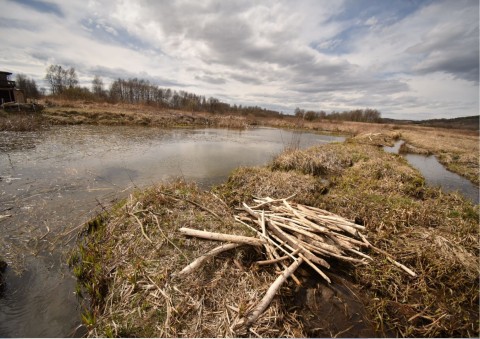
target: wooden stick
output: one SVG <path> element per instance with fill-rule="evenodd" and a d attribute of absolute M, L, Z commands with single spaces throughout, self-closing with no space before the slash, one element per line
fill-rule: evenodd
<path fill-rule="evenodd" d="M 280 201 L 287 200 L 293 198 L 296 194 L 296 193 L 286 198 L 280 199 L 273 199 L 269 197 L 263 198 L 257 198 L 258 202 L 262 202 L 258 205 L 250 207 L 253 209 L 257 209 L 262 206 L 273 203 L 278 202 L 282 202 Z"/>
<path fill-rule="evenodd" d="M 286 207 L 298 218 L 303 222 L 312 228 L 317 230 L 323 233 L 329 233 L 330 231 L 326 228 L 322 226 L 316 224 L 307 219 L 301 215 L 292 207 L 284 200 L 283 202 Z"/>
<path fill-rule="evenodd" d="M 330 268 L 330 265 L 323 259 L 317 257 L 310 251 L 301 245 L 298 239 L 295 238 L 282 231 L 279 227 L 274 224 L 276 223 L 272 221 L 268 221 L 267 224 L 270 228 L 282 241 L 286 241 L 289 245 L 295 249 L 300 249 L 300 252 L 304 254 L 309 260 L 314 262 L 326 268 Z"/>
<path fill-rule="evenodd" d="M 386 256 L 388 260 L 394 264 L 396 266 L 400 268 L 406 272 L 413 277 L 416 277 L 417 275 L 416 273 L 407 267 L 400 263 L 395 260 L 389 256 Z"/>
<path fill-rule="evenodd" d="M 256 212 L 251 208 L 244 202 L 242 204 L 244 207 L 245 211 L 247 211 L 247 213 L 248 213 L 253 217 L 257 219 L 259 218 L 259 214 Z"/>
<path fill-rule="evenodd" d="M 267 308 L 270 304 L 274 297 L 276 293 L 283 284 L 291 275 L 302 263 L 304 259 L 300 258 L 295 261 L 280 275 L 276 279 L 269 288 L 266 293 L 262 299 L 253 310 L 246 318 L 245 324 L 244 326 L 248 328 L 252 325 Z"/>
<path fill-rule="evenodd" d="M 263 236 L 267 237 L 266 236 L 266 232 L 265 221 L 265 216 L 264 211 L 262 211 L 260 219 L 261 227 Z"/>
<path fill-rule="evenodd" d="M 296 277 L 295 273 L 292 273 L 291 276 L 292 280 L 299 286 L 301 286 L 301 284 L 300 280 Z M 280 256 L 274 247 L 272 247 L 271 250 L 274 258 L 280 258 Z M 287 269 L 288 266 L 286 265 L 284 261 L 282 261 L 275 265 L 279 268 L 278 266 L 281 265 L 285 271 L 286 268 Z M 294 259 L 294 261 L 298 259 L 294 257 L 293 253 L 295 253 L 295 251 L 288 255 Z"/>
<path fill-rule="evenodd" d="M 141 230 L 142 235 L 151 243 L 153 243 L 151 239 L 149 238 L 145 232 L 144 228 L 142 223 L 136 215 L 132 213 L 129 213 L 129 215 L 134 217 L 139 225 Z"/>
<path fill-rule="evenodd" d="M 358 230 L 365 230 L 365 226 L 359 225 L 349 220 L 332 213 L 327 211 L 308 206 L 297 204 L 297 208 L 303 212 L 312 215 L 313 212 L 315 212 L 313 215 L 317 215 L 318 216 L 320 214 L 322 218 L 333 220 L 339 220 L 343 222 L 345 224 Z"/>
<path fill-rule="evenodd" d="M 255 262 L 255 264 L 260 266 L 273 264 L 290 258 L 290 256 L 283 256 L 275 259 L 259 261 Z M 295 255 L 299 253 L 300 250 L 298 249 L 291 253 L 291 255 Z"/>
<path fill-rule="evenodd" d="M 278 221 L 287 222 L 291 223 L 289 224 L 293 224 L 296 225 L 291 227 L 296 227 L 300 228 L 304 230 L 310 231 L 312 229 L 309 227 L 304 226 L 302 222 L 300 220 L 284 217 L 283 217 L 276 215 L 272 215 L 268 217 L 271 219 L 274 219 Z"/>
<path fill-rule="evenodd" d="M 216 241 L 221 241 L 238 243 L 251 245 L 254 246 L 263 246 L 264 241 L 260 239 L 251 237 L 241 236 L 211 232 L 198 230 L 187 228 L 180 228 L 178 231 L 185 235 Z"/>
<path fill-rule="evenodd" d="M 310 266 L 323 278 L 329 283 L 331 283 L 331 280 L 313 263 L 305 256 L 301 253 L 299 253 L 300 258 L 304 259 L 306 263 Z"/>
<path fill-rule="evenodd" d="M 254 231 L 261 237 L 265 240 L 269 242 L 279 249 L 287 255 L 292 256 L 290 257 L 294 260 L 296 260 L 296 258 L 291 255 L 290 252 L 287 251 L 278 244 L 268 237 L 263 237 L 263 235 L 257 230 L 252 227 L 241 220 L 236 216 L 235 215 L 235 220 L 248 228 Z"/>
<path fill-rule="evenodd" d="M 282 224 L 284 223 L 275 222 L 276 225 L 282 228 L 288 229 L 292 231 L 300 234 L 310 238 L 317 241 L 319 243 L 314 246 L 317 246 L 333 252 L 340 255 L 341 253 L 339 249 L 337 247 L 330 245 L 324 243 L 322 238 L 315 234 L 301 229 L 297 229 L 288 225 Z"/>
<path fill-rule="evenodd" d="M 356 239 L 354 239 L 348 236 L 341 234 L 335 234 L 336 237 L 351 243 L 359 246 L 368 247 L 369 245 L 364 241 L 360 241 Z M 361 239 L 363 236 L 359 231 L 359 235 Z"/>
<path fill-rule="evenodd" d="M 210 258 L 219 254 L 225 251 L 227 251 L 243 245 L 244 244 L 238 243 L 235 243 L 231 244 L 227 244 L 219 246 L 213 249 L 207 253 L 199 257 L 192 262 L 184 268 L 178 273 L 179 277 L 181 275 L 186 275 L 191 273 L 201 266 L 202 264 Z"/>
<path fill-rule="evenodd" d="M 370 244 L 363 236 L 364 241 L 367 241 L 367 244 L 368 242 L 370 248 L 371 248 L 377 252 L 385 255 L 388 260 L 396 266 L 400 268 L 406 272 L 413 277 L 416 277 L 417 275 L 416 273 L 407 267 L 402 264 L 398 262 L 388 253 Z"/>
<path fill-rule="evenodd" d="M 341 255 L 336 254 L 326 250 L 320 248 L 316 248 L 307 243 L 302 243 L 303 245 L 308 248 L 313 252 L 317 253 L 323 256 L 327 256 L 336 258 L 345 261 L 357 263 L 364 264 L 366 263 L 365 259 L 359 259 Z"/>
<path fill-rule="evenodd" d="M 347 249 L 350 251 L 353 253 L 354 253 L 362 257 L 371 261 L 373 261 L 373 258 L 361 252 L 354 249 Z"/>

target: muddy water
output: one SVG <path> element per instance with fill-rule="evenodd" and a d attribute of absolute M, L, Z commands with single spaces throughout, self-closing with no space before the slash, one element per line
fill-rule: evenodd
<path fill-rule="evenodd" d="M 242 165 L 247 166 L 264 164 L 287 147 L 306 147 L 316 144 L 343 140 L 345 138 L 264 128 L 241 131 L 214 129 L 169 130 L 137 127 L 61 126 L 48 131 L 13 133 L 0 131 L 0 255 L 10 264 L 4 276 L 5 286 L 0 292 L 0 337 L 57 337 L 80 336 L 85 332 L 80 325 L 81 310 L 74 294 L 75 281 L 65 263 L 64 253 L 73 243 L 59 237 L 83 222 L 106 205 L 126 196 L 133 187 L 144 187 L 176 176 L 196 181 L 204 188 L 223 182 L 231 170 Z"/>
<path fill-rule="evenodd" d="M 428 156 L 416 154 L 406 154 L 405 157 L 411 166 L 419 170 L 425 179 L 427 184 L 433 186 L 440 186 L 444 191 L 449 192 L 457 191 L 475 204 L 479 204 L 479 189 L 468 180 L 455 173 L 449 171 L 437 160 L 435 156 Z M 405 142 L 401 140 L 396 142 L 393 147 L 384 147 L 385 151 L 398 154 L 400 146 Z"/>

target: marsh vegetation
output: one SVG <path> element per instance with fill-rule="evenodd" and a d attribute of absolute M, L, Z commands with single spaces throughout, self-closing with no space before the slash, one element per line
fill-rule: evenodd
<path fill-rule="evenodd" d="M 401 155 L 385 153 L 381 147 L 401 139 L 406 141 L 403 151 L 435 155 L 449 170 L 459 173 L 478 186 L 479 158 L 477 132 L 424 127 L 287 117 L 223 115 L 206 112 L 188 112 L 171 109 L 159 110 L 149 106 L 78 101 L 53 100 L 47 103 L 45 111 L 33 119 L 41 124 L 30 131 L 31 121 L 9 124 L 7 130 L 26 125 L 16 130 L 49 135 L 55 143 L 56 131 L 72 129 L 72 136 L 67 139 L 81 146 L 79 164 L 88 164 L 91 146 L 109 135 L 92 134 L 91 139 L 76 140 L 76 131 L 95 125 L 100 129 L 125 128 L 141 129 L 144 136 L 135 141 L 137 152 L 144 140 L 150 146 L 158 127 L 235 127 L 235 133 L 255 133 L 260 126 L 289 128 L 292 137 L 282 136 L 278 147 L 254 163 L 247 162 L 228 177 L 216 175 L 214 181 L 218 186 L 206 192 L 188 180 L 199 181 L 198 176 L 175 167 L 173 171 L 187 179 L 137 191 L 90 221 L 79 239 L 78 249 L 72 253 L 69 262 L 78 281 L 77 294 L 86 297 L 83 322 L 90 336 L 238 336 L 231 324 L 233 320 L 246 314 L 277 276 L 274 269 L 258 270 L 253 263 L 264 258 L 262 251 L 240 248 L 220 255 L 189 279 L 178 279 L 175 274 L 194 258 L 212 249 L 204 242 L 180 236 L 178 229 L 184 226 L 214 231 L 253 235 L 233 220 L 232 214 L 244 202 L 251 203 L 254 196 L 283 198 L 294 195 L 294 202 L 328 210 L 365 226 L 368 240 L 419 274 L 411 278 L 376 253 L 367 253 L 375 259 L 373 264 L 357 267 L 343 264 L 328 272 L 332 279 L 332 285 L 319 281 L 308 267 L 300 267 L 301 286 L 291 282 L 283 287 L 268 309 L 246 335 L 255 336 L 473 336 L 478 335 L 478 207 L 457 193 L 447 193 L 436 187 L 429 187 L 420 173 L 411 167 Z M 298 149 L 307 131 L 349 135 L 347 142 Z M 118 169 L 105 169 L 107 175 L 97 175 L 92 186 L 83 195 L 90 195 L 97 190 L 107 190 L 105 197 L 115 186 L 101 186 L 119 174 Z M 122 159 L 123 163 L 137 162 L 152 169 L 151 160 L 159 155 L 146 150 Z M 22 149 L 38 150 L 38 139 L 27 146 L 28 138 L 22 137 Z M 136 172 L 126 171 L 124 180 L 137 184 Z M 57 179 L 67 174 L 76 179 L 79 174 L 69 166 Z M 16 154 L 15 145 L 5 143 L 6 154 Z M 247 167 L 263 162 L 277 154 L 265 167 Z M 117 147 L 101 156 L 102 160 L 122 149 Z M 50 192 L 54 195 L 64 193 L 60 186 Z M 198 206 L 204 207 L 220 216 L 220 220 Z M 256 147 L 260 147 L 262 139 L 255 135 Z M 85 218 L 86 210 L 76 214 L 81 219 Z M 159 182 L 149 177 L 143 184 Z M 172 148 L 164 154 L 174 155 L 176 149 Z M 316 316 L 319 312 L 329 315 L 321 319 Z M 252 153 L 245 152 L 245 158 L 252 160 Z M 43 237 L 40 227 L 34 237 Z M 196 131 L 191 128 L 168 131 Z M 243 154 L 236 149 L 231 151 L 239 156 Z M 9 156 L 11 167 L 17 166 Z"/>
<path fill-rule="evenodd" d="M 244 167 L 234 171 L 226 182 L 209 191 L 203 191 L 194 185 L 179 181 L 161 185 L 132 195 L 107 213 L 89 223 L 70 262 L 79 280 L 79 293 L 84 290 L 92 299 L 92 307 L 84 319 L 91 336 L 224 336 L 237 335 L 231 326 L 233 319 L 247 312 L 268 287 L 277 274 L 271 270 L 256 270 L 253 263 L 263 256 L 261 252 L 242 249 L 234 250 L 215 258 L 189 279 L 179 279 L 177 274 L 187 263 L 211 249 L 204 241 L 183 237 L 178 231 L 180 227 L 192 227 L 197 229 L 251 235 L 250 231 L 233 219 L 232 214 L 244 201 L 250 203 L 255 195 L 283 198 L 293 195 L 292 201 L 328 210 L 341 215 L 366 227 L 366 237 L 374 244 L 417 272 L 416 278 L 409 276 L 395 266 L 389 265 L 376 253 L 367 253 L 376 259 L 371 264 L 358 266 L 340 265 L 331 273 L 338 276 L 331 286 L 315 278 L 312 271 L 304 269 L 300 287 L 291 282 L 281 290 L 278 296 L 247 335 L 280 337 L 285 336 L 419 336 L 426 337 L 478 335 L 478 208 L 458 194 L 444 193 L 440 189 L 426 186 L 423 177 L 400 156 L 387 153 L 375 146 L 379 141 L 392 142 L 394 135 L 379 135 L 354 138 L 347 142 L 284 152 L 265 167 Z M 318 318 L 318 310 L 327 303 L 332 306 L 331 314 L 336 318 L 327 324 Z M 332 303 L 330 296 L 350 296 L 339 304 Z M 310 295 L 301 306 L 292 301 L 301 295 Z M 352 318 L 351 310 L 357 310 L 357 317 Z M 212 210 L 220 219 L 207 212 Z"/>

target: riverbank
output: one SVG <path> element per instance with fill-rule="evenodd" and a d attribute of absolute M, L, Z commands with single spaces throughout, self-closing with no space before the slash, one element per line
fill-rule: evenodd
<path fill-rule="evenodd" d="M 479 187 L 480 164 L 479 136 L 478 131 L 448 129 L 418 126 L 321 120 L 308 121 L 291 116 L 285 116 L 281 118 L 267 118 L 250 115 L 246 116 L 223 114 L 213 114 L 205 112 L 190 112 L 165 109 L 160 109 L 145 105 L 115 104 L 79 101 L 51 100 L 42 103 L 45 107 L 42 115 L 27 118 L 18 116 L 14 122 L 9 114 L 8 120 L 5 114 L 0 115 L 0 130 L 29 130 L 50 125 L 77 125 L 81 124 L 102 125 L 129 125 L 152 126 L 168 128 L 183 127 L 212 127 L 242 129 L 258 126 L 265 126 L 344 135 L 363 139 L 366 143 L 382 145 L 391 145 L 392 137 L 404 139 L 410 146 L 409 152 L 434 154 L 447 169 L 464 177 Z"/>
<path fill-rule="evenodd" d="M 86 293 L 91 299 L 91 308 L 83 317 L 91 336 L 197 337 L 236 336 L 232 323 L 261 297 L 276 276 L 273 268 L 259 270 L 252 263 L 262 258 L 262 254 L 249 247 L 241 247 L 211 260 L 194 275 L 182 280 L 177 274 L 185 265 L 216 246 L 208 242 L 182 236 L 177 229 L 183 227 L 253 236 L 252 232 L 234 221 L 232 214 L 242 201 L 252 202 L 252 196 L 269 196 L 282 199 L 295 193 L 292 201 L 328 210 L 366 226 L 366 235 L 372 244 L 392 254 L 396 259 L 416 272 L 418 277 L 410 277 L 375 253 L 368 253 L 374 260 L 368 265 L 356 267 L 345 265 L 335 266 L 333 284 L 328 285 L 318 280 L 308 268 L 300 270 L 301 287 L 290 281 L 247 335 L 276 337 L 391 336 L 429 337 L 478 335 L 478 208 L 456 194 L 446 194 L 435 188 L 426 187 L 423 178 L 400 156 L 386 153 L 371 143 L 392 142 L 396 135 L 362 134 L 347 142 L 284 152 L 265 167 L 241 168 L 233 172 L 227 182 L 210 191 L 202 191 L 192 184 L 177 181 L 138 192 L 89 223 L 70 262 L 79 281 L 78 293 Z"/>

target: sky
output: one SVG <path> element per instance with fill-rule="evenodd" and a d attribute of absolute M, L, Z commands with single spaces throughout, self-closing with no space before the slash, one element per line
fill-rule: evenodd
<path fill-rule="evenodd" d="M 94 75 L 100 76 L 107 85 L 117 78 L 143 78 L 159 86 L 215 97 L 231 104 L 254 105 L 289 113 L 297 107 L 309 110 L 340 111 L 359 108 L 376 108 L 387 118 L 412 120 L 479 115 L 479 0 L 333 0 L 251 1 L 201 0 L 164 1 L 130 0 L 80 1 L 0 0 L 0 70 L 24 74 L 36 80 L 38 85 L 48 87 L 44 80 L 46 67 L 53 64 L 76 68 L 82 86 L 90 86 Z"/>

